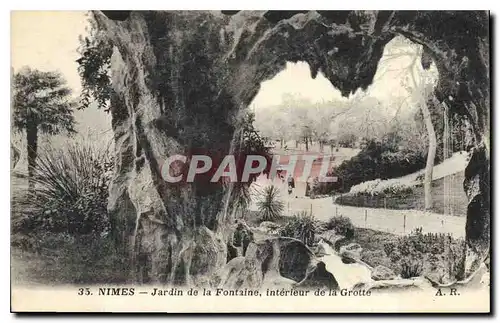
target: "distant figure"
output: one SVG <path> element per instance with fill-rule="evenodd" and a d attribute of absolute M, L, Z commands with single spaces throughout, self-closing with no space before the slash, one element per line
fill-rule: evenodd
<path fill-rule="evenodd" d="M 313 179 L 311 176 L 307 179 L 306 186 L 305 196 L 310 196 L 311 194 L 311 190 L 313 183 Z"/>
<path fill-rule="evenodd" d="M 283 184 L 285 180 L 285 176 L 283 171 L 282 170 L 279 170 L 278 169 L 277 174 L 279 178 L 282 182 Z"/>
<path fill-rule="evenodd" d="M 295 187 L 295 184 L 293 176 L 290 174 L 287 180 L 288 186 L 288 192 L 290 195 Z"/>

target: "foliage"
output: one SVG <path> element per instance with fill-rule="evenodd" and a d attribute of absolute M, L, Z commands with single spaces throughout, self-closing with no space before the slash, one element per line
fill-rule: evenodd
<path fill-rule="evenodd" d="M 346 134 L 342 134 L 338 139 L 338 144 L 342 147 L 344 147 L 353 148 L 357 139 L 356 135 L 351 133 L 344 133 Z"/>
<path fill-rule="evenodd" d="M 245 166 L 246 160 L 248 156 L 261 156 L 266 159 L 268 167 L 262 173 L 268 173 L 271 164 L 272 158 L 269 147 L 265 145 L 265 140 L 254 127 L 255 114 L 249 111 L 246 111 L 241 120 L 238 126 L 240 128 L 241 138 L 234 149 L 237 177 L 241 179 Z M 247 210 L 251 199 L 251 196 L 260 194 L 259 190 L 250 185 L 261 175 L 255 173 L 250 175 L 248 181 L 244 182 L 240 180 L 234 183 L 233 184 L 232 196 L 231 201 L 236 210 L 243 214 Z"/>
<path fill-rule="evenodd" d="M 271 221 L 281 216 L 284 210 L 284 202 L 280 199 L 280 195 L 279 190 L 276 186 L 271 185 L 264 188 L 262 195 L 260 199 L 257 204 L 259 215 L 263 221 Z"/>
<path fill-rule="evenodd" d="M 318 224 L 313 215 L 305 211 L 301 211 L 300 213 L 294 214 L 292 218 L 288 221 L 286 225 L 280 229 L 279 234 L 281 236 L 294 238 L 302 241 L 305 245 L 312 246 L 314 243 L 315 237 L 315 233 L 318 227 Z"/>
<path fill-rule="evenodd" d="M 348 239 L 349 239 L 353 238 L 354 234 L 354 226 L 351 221 L 350 218 L 346 217 L 339 215 L 341 216 L 335 216 L 329 219 L 329 220 L 326 225 L 326 229 L 329 230 L 333 230 L 338 234 L 344 236 Z"/>
<path fill-rule="evenodd" d="M 401 277 L 406 279 L 408 278 L 417 277 L 421 275 L 423 271 L 422 263 L 423 262 L 418 259 L 410 258 L 406 258 L 400 263 L 401 269 L 400 273 Z"/>
<path fill-rule="evenodd" d="M 82 83 L 82 92 L 80 98 L 80 109 L 87 108 L 92 101 L 96 101 L 99 108 L 104 108 L 107 112 L 109 109 L 109 102 L 112 93 L 111 80 L 108 72 L 110 68 L 111 58 L 113 51 L 113 46 L 103 31 L 99 30 L 98 26 L 94 19 L 90 18 L 88 21 L 90 26 L 87 31 L 88 35 L 84 37 L 80 36 L 80 46 L 78 50 L 80 56 L 77 60 L 78 65 L 78 70 Z"/>
<path fill-rule="evenodd" d="M 446 264 L 445 268 L 441 268 L 448 276 L 457 278 L 461 277 L 463 268 L 464 240 L 454 240 L 450 234 L 434 233 L 423 233 L 421 228 L 415 230 L 410 234 L 403 237 L 399 237 L 393 241 L 389 241 L 384 244 L 384 251 L 393 263 L 399 267 L 400 273 L 403 278 L 408 278 L 418 276 L 425 272 L 433 272 L 439 267 L 443 267 L 442 263 Z"/>
<path fill-rule="evenodd" d="M 109 155 L 107 150 L 98 148 L 87 142 L 72 142 L 59 149 L 53 148 L 48 148 L 41 153 L 34 168 L 34 177 L 35 189 L 27 194 L 24 211 L 24 219 L 20 221 L 17 230 L 28 232 L 36 230 L 55 232 L 65 232 L 71 234 L 79 234 L 100 233 L 108 230 L 107 206 L 108 189 L 113 167 L 113 162 Z"/>
<path fill-rule="evenodd" d="M 361 183 L 352 187 L 349 193 L 354 194 L 363 195 L 368 195 L 375 196 L 373 195 L 394 196 L 405 196 L 409 195 L 413 193 L 413 187 L 407 183 L 401 181 L 397 179 L 392 179 L 383 181 L 379 179 L 374 180 Z"/>
<path fill-rule="evenodd" d="M 71 98 L 71 91 L 63 77 L 59 72 L 44 72 L 24 66 L 19 72 L 14 75 L 13 86 L 14 90 L 13 97 L 13 125 L 15 129 L 24 130 L 31 126 L 36 128 L 43 133 L 54 135 L 66 131 L 73 133 L 75 123 L 73 115 L 73 111 L 74 103 Z"/>
<path fill-rule="evenodd" d="M 425 155 L 418 151 L 400 150 L 398 146 L 386 141 L 377 141 L 371 140 L 358 154 L 349 160 L 344 162 L 336 168 L 332 170 L 328 176 L 337 176 L 340 180 L 337 182 L 324 183 L 316 189 L 322 192 L 318 194 L 337 192 L 347 192 L 355 185 L 365 182 L 377 179 L 385 180 L 389 178 L 400 177 L 417 171 L 425 167 Z"/>

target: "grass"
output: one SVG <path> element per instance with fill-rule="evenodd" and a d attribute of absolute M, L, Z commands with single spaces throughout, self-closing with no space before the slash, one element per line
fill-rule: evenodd
<path fill-rule="evenodd" d="M 20 236 L 16 234 L 12 239 L 15 244 L 11 249 L 11 263 L 12 283 L 17 284 L 36 284 L 51 285 L 74 284 L 117 284 L 126 282 L 129 270 L 128 264 L 124 263 L 124 257 L 114 248 L 110 238 L 92 235 L 83 235 L 75 237 L 64 234 L 47 233 L 28 236 Z M 19 240 L 30 240 L 31 244 L 28 249 L 18 246 Z"/>
<path fill-rule="evenodd" d="M 301 211 L 300 213 L 294 214 L 286 224 L 280 230 L 280 236 L 293 238 L 297 239 L 301 241 L 308 246 L 312 246 L 315 242 L 315 234 L 318 229 L 318 222 L 312 215 L 305 211 Z"/>
<path fill-rule="evenodd" d="M 259 200 L 257 202 L 257 206 L 259 211 L 259 215 L 263 221 L 272 221 L 283 214 L 285 207 L 284 203 L 281 199 L 280 194 L 280 190 L 275 186 L 271 185 L 264 188 Z"/>

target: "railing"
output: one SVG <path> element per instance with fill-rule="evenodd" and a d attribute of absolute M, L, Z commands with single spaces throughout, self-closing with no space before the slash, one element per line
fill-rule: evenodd
<path fill-rule="evenodd" d="M 350 218 L 353 224 L 358 227 L 376 230 L 401 235 L 408 234 L 418 228 L 422 228 L 423 232 L 444 233 L 449 233 L 455 237 L 464 237 L 465 233 L 465 226 L 466 218 L 416 210 L 402 210 L 378 208 L 354 207 L 334 204 L 331 198 L 319 199 L 312 199 L 299 198 L 297 199 L 290 199 L 285 202 L 286 210 L 285 214 L 290 215 L 303 211 L 311 214 L 319 220 L 326 221 L 332 217 L 341 215 Z"/>

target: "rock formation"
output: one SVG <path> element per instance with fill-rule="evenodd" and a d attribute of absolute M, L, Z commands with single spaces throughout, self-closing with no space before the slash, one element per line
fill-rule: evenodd
<path fill-rule="evenodd" d="M 146 282 L 189 282 L 192 275 L 208 275 L 224 265 L 226 259 L 227 223 L 231 221 L 231 184 L 212 183 L 201 179 L 193 183 L 166 184 L 161 177 L 163 159 L 176 154 L 191 155 L 199 152 L 226 155 L 238 141 L 238 118 L 257 93 L 262 82 L 271 78 L 283 69 L 287 62 L 305 61 L 310 65 L 312 78 L 320 71 L 345 97 L 359 88 L 365 89 L 371 84 L 385 45 L 398 34 L 424 46 L 422 62 L 425 68 L 434 60 L 439 72 L 439 82 L 435 90 L 438 100 L 455 112 L 466 116 L 474 128 L 475 144 L 470 163 L 466 170 L 464 188 L 469 198 L 466 233 L 468 247 L 466 274 L 473 272 L 489 253 L 490 230 L 489 49 L 489 24 L 487 12 L 323 11 L 278 11 L 202 12 L 121 11 L 117 12 L 94 12 L 95 19 L 115 46 L 112 62 L 112 84 L 115 93 L 111 103 L 116 149 L 117 170 L 111 187 L 109 208 L 117 239 L 130 250 L 136 279 Z M 195 259 L 197 251 L 203 249 L 208 255 Z"/>

